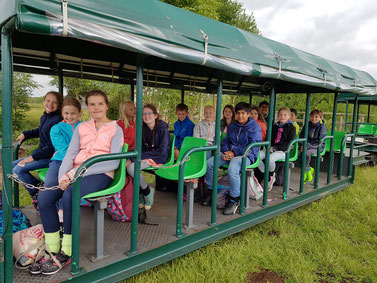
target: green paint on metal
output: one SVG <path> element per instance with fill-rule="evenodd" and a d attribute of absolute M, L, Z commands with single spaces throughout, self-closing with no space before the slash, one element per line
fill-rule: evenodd
<path fill-rule="evenodd" d="M 19 208 L 19 184 L 17 182 L 13 182 L 13 188 L 14 206 L 15 208 Z M 20 146 L 20 143 L 18 142 L 16 142 L 15 146 L 14 144 L 13 156 L 13 160 L 17 160 L 18 158 L 18 154 Z"/>
<path fill-rule="evenodd" d="M 263 202 L 263 206 L 266 207 L 267 206 L 268 192 L 269 170 L 270 150 L 271 146 L 270 142 L 269 142 L 267 146 L 266 147 L 266 151 L 264 165 L 265 163 L 264 182 Z M 270 141 L 272 134 L 272 128 L 273 118 L 275 106 L 274 105 L 276 93 L 275 95 L 275 86 L 273 85 L 270 91 L 270 97 L 268 121 L 267 128 L 267 132 L 266 141 Z"/>
<path fill-rule="evenodd" d="M 350 184 L 350 177 L 339 182 L 320 189 L 270 207 L 267 207 L 251 214 L 248 214 L 218 225 L 179 239 L 175 241 L 165 245 L 134 256 L 129 258 L 126 258 L 101 268 L 70 278 L 67 282 L 77 282 L 81 283 L 90 282 L 117 282 L 146 270 L 164 263 L 204 246 L 233 234 L 237 233 L 245 229 L 312 202 L 327 196 L 344 188 Z"/>
<path fill-rule="evenodd" d="M 213 183 L 212 188 L 216 188 L 211 191 L 212 195 L 211 218 L 210 225 L 215 225 L 216 223 L 217 205 L 217 194 L 218 176 L 217 172 L 219 156 L 220 151 L 221 141 L 220 137 L 221 135 L 220 130 L 220 126 L 222 106 L 222 98 L 223 82 L 221 78 L 218 81 L 217 101 L 216 104 L 216 113 L 215 136 L 215 140 L 216 150 L 213 152 L 214 154 L 213 169 L 214 167 L 213 174 Z M 221 73 L 220 76 L 222 75 Z"/>
<path fill-rule="evenodd" d="M 304 121 L 304 129 L 303 127 L 305 141 L 303 143 L 302 158 L 300 180 L 300 187 L 299 192 L 301 196 L 304 192 L 304 175 L 306 170 L 305 166 L 306 162 L 307 140 L 308 132 L 309 119 L 310 105 L 310 101 L 311 93 L 307 93 L 306 102 L 306 107 Z"/>
<path fill-rule="evenodd" d="M 331 182 L 331 177 L 334 160 L 334 149 L 335 141 L 333 137 L 330 142 L 329 162 L 327 178 L 327 184 L 330 184 Z M 335 137 L 336 125 L 336 118 L 338 102 L 338 92 L 335 92 L 334 94 L 333 113 L 333 117 L 331 129 L 334 136 Z"/>
<path fill-rule="evenodd" d="M 13 83 L 12 45 L 12 35 L 14 24 L 12 20 L 2 27 L 1 36 L 2 88 L 2 138 L 1 157 L 2 161 L 3 183 L 2 200 L 3 198 L 3 227 L 8 227 L 3 231 L 4 245 L 4 258 L 7 259 L 4 264 L 4 272 L 3 274 L 5 282 L 13 282 L 13 238 L 13 221 L 12 212 L 13 208 L 12 185 L 11 180 L 7 178 L 7 175 L 12 173 L 12 168 L 11 164 L 12 160 L 12 105 Z"/>

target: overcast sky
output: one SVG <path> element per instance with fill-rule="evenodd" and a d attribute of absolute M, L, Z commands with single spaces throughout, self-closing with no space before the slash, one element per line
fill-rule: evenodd
<path fill-rule="evenodd" d="M 254 12 L 257 24 L 263 36 L 320 56 L 367 72 L 377 79 L 377 2 L 373 0 L 260 0 L 237 0 L 243 4 L 248 13 Z M 48 86 L 49 76 L 35 76 L 36 81 L 44 87 L 34 92 L 35 96 L 42 96 L 53 87 Z"/>
<path fill-rule="evenodd" d="M 369 73 L 377 80 L 377 2 L 373 0 L 262 0 L 236 0 L 243 4 L 248 13 L 254 12 L 257 25 L 263 36 L 322 57 Z"/>

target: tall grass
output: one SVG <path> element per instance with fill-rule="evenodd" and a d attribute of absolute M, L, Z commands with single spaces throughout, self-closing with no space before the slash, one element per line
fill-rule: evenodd
<path fill-rule="evenodd" d="M 246 230 L 233 236 L 214 243 L 189 254 L 130 278 L 127 282 L 244 282 L 247 273 L 265 269 L 272 270 L 285 278 L 285 282 L 377 282 L 377 178 L 373 177 L 377 174 L 377 168 L 362 167 L 357 169 L 357 175 L 355 185 L 326 198 Z"/>

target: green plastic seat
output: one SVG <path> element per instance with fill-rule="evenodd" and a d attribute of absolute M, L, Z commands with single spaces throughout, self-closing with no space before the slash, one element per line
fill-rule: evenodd
<path fill-rule="evenodd" d="M 118 169 L 115 170 L 114 178 L 110 186 L 106 189 L 92 193 L 83 196 L 83 198 L 94 198 L 109 195 L 116 193 L 121 190 L 124 186 L 125 185 L 126 173 L 126 159 L 121 159 L 120 162 Z M 127 152 L 128 150 L 128 144 L 124 144 L 122 150 L 122 152 Z"/>
<path fill-rule="evenodd" d="M 297 159 L 299 154 L 298 153 L 298 142 L 297 142 L 293 145 L 293 149 L 291 149 L 289 158 L 289 162 L 295 162 Z M 277 160 L 277 162 L 285 162 L 285 158 Z"/>
<path fill-rule="evenodd" d="M 201 152 L 195 152 L 190 155 L 190 160 L 186 161 L 184 171 L 184 180 L 202 177 L 206 173 L 207 161 L 206 156 L 207 156 L 205 151 Z M 177 162 L 175 164 L 181 162 L 183 155 L 189 150 L 193 148 L 202 147 L 207 145 L 207 140 L 199 138 L 191 137 L 185 137 L 180 152 Z M 179 174 L 179 166 L 168 168 L 162 168 L 155 171 L 156 175 L 162 178 L 170 180 L 178 180 Z"/>
<path fill-rule="evenodd" d="M 221 145 L 223 140 L 224 140 L 227 135 L 227 133 L 223 132 L 224 133 L 221 133 L 220 139 L 220 143 Z"/>
<path fill-rule="evenodd" d="M 48 168 L 39 168 L 41 169 L 37 169 L 33 171 L 38 173 L 38 175 L 37 175 L 38 177 L 41 181 L 45 182 L 45 177 L 48 170 Z"/>
<path fill-rule="evenodd" d="M 174 162 L 174 152 L 175 136 L 174 134 L 170 134 L 170 144 L 171 146 L 168 158 L 168 161 L 162 166 L 169 166 L 173 164 Z M 154 171 L 158 169 L 158 167 L 146 167 L 148 168 L 144 168 L 143 171 Z"/>
<path fill-rule="evenodd" d="M 341 148 L 342 140 L 346 133 L 345 131 L 335 131 L 334 134 L 330 131 L 328 131 L 328 135 L 331 136 L 332 134 L 334 137 L 334 152 L 340 152 Z M 331 140 L 329 139 L 326 140 L 325 150 L 328 152 L 330 151 Z M 344 152 L 346 149 L 346 142 L 344 145 Z"/>
<path fill-rule="evenodd" d="M 360 123 L 359 129 L 357 133 L 357 135 L 375 135 L 376 133 L 375 125 L 361 124 Z"/>

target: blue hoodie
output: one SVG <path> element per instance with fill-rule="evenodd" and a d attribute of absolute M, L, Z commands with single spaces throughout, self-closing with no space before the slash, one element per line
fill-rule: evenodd
<path fill-rule="evenodd" d="M 50 133 L 51 140 L 53 145 L 55 149 L 55 152 L 51 160 L 57 160 L 62 161 L 65 156 L 73 134 L 76 127 L 82 122 L 80 121 L 76 122 L 78 123 L 73 124 L 69 124 L 64 121 L 60 122 L 52 127 Z"/>
<path fill-rule="evenodd" d="M 40 124 L 38 128 L 32 130 L 24 131 L 25 140 L 32 138 L 39 138 L 39 145 L 37 149 L 33 151 L 32 156 L 34 160 L 47 159 L 51 158 L 55 151 L 50 138 L 50 131 L 53 126 L 58 123 L 62 120 L 61 115 L 61 111 L 60 110 L 50 113 L 44 112 L 40 119 Z"/>
<path fill-rule="evenodd" d="M 193 130 L 195 126 L 195 124 L 190 120 L 188 116 L 187 116 L 184 121 L 177 120 L 174 124 L 175 145 L 175 146 L 178 150 L 179 149 L 181 148 L 183 141 L 186 136 L 188 136 L 192 137 L 193 135 Z"/>
<path fill-rule="evenodd" d="M 247 146 L 252 143 L 259 142 L 262 140 L 262 132 L 261 128 L 254 119 L 249 118 L 245 124 L 241 124 L 237 122 L 230 124 L 227 129 L 227 134 L 222 143 L 221 150 L 224 154 L 227 151 L 231 151 L 237 156 L 242 156 Z M 247 156 L 253 164 L 258 156 L 259 151 L 259 147 L 255 147 L 251 149 L 251 153 Z"/>
<path fill-rule="evenodd" d="M 307 142 L 307 148 L 310 149 L 314 149 L 318 148 L 319 143 L 320 139 L 321 139 L 327 135 L 327 130 L 326 125 L 320 122 L 314 124 L 310 121 L 309 120 Z M 322 152 L 325 146 L 325 143 L 324 142 L 321 146 L 321 150 Z M 303 137 L 304 133 L 303 129 L 300 134 L 300 137 Z"/>

